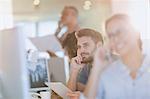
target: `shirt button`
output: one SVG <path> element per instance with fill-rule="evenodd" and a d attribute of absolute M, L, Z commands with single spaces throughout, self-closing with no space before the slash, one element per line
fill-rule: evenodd
<path fill-rule="evenodd" d="M 135 82 L 133 82 L 132 85 L 135 86 Z"/>

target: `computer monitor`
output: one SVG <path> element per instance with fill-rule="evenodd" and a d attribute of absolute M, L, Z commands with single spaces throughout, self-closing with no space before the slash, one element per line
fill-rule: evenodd
<path fill-rule="evenodd" d="M 4 30 L 0 31 L 0 82 L 0 93 L 1 97 L 0 99 L 29 99 L 28 94 L 28 88 L 27 73 L 25 65 L 25 36 L 23 32 L 21 27 L 16 27 L 16 28 Z"/>
<path fill-rule="evenodd" d="M 67 63 L 66 62 L 65 58 L 53 57 L 51 59 L 50 57 L 48 64 L 49 62 L 49 70 L 50 78 L 51 82 L 63 82 L 61 83 L 66 84 L 66 81 L 67 83 L 69 72 L 68 74 L 69 70 L 69 67 Z"/>
<path fill-rule="evenodd" d="M 46 82 L 50 82 L 49 78 L 48 67 L 48 60 L 45 58 L 39 58 L 38 57 L 37 62 L 29 61 L 27 61 L 28 74 L 30 85 L 30 91 L 38 91 L 49 90 L 48 86 L 44 83 Z"/>

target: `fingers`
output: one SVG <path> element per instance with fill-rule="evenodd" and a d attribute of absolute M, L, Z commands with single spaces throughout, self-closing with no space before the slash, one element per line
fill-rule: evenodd
<path fill-rule="evenodd" d="M 82 69 L 82 68 L 86 65 L 81 63 L 82 61 L 82 57 L 81 56 L 77 56 L 73 58 L 72 57 L 71 64 L 71 70 L 74 71 L 78 71 Z"/>
<path fill-rule="evenodd" d="M 82 60 L 82 57 L 80 55 L 78 56 L 74 58 L 73 57 L 73 61 L 74 61 L 78 64 L 80 65 Z"/>
<path fill-rule="evenodd" d="M 106 60 L 105 61 L 106 52 L 105 48 L 101 47 L 99 47 L 96 52 L 94 58 L 94 66 L 98 66 L 99 68 L 99 65 L 104 65 L 104 64 Z"/>
<path fill-rule="evenodd" d="M 80 92 L 79 91 L 75 92 L 73 92 L 69 91 L 67 94 L 67 96 L 72 97 L 79 97 L 80 96 Z"/>
<path fill-rule="evenodd" d="M 80 54 L 78 57 L 77 55 L 78 63 L 79 64 L 81 64 L 82 58 Z"/>

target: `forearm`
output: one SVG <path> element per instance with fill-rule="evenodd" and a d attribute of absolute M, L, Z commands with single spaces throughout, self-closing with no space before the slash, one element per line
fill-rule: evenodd
<path fill-rule="evenodd" d="M 77 83 L 78 71 L 75 71 L 71 72 L 69 80 L 67 84 L 67 87 L 73 91 L 76 91 L 77 87 Z"/>
<path fill-rule="evenodd" d="M 89 79 L 84 92 L 84 97 L 85 95 L 86 99 L 95 99 L 96 98 L 96 94 L 98 89 L 97 89 L 99 84 L 99 80 L 102 72 L 102 70 L 98 69 L 93 67 L 93 68 L 90 75 Z"/>
<path fill-rule="evenodd" d="M 70 63 L 71 69 L 70 68 L 71 73 L 70 71 L 70 77 L 67 85 L 69 89 L 70 88 L 72 91 L 76 91 L 77 89 L 77 81 L 79 72 L 82 70 L 83 66 L 86 66 L 83 64 L 81 64 L 81 60 L 82 61 L 80 57 L 81 56 L 77 56 L 71 59 L 71 65 Z"/>
<path fill-rule="evenodd" d="M 84 92 L 85 89 L 85 85 L 79 82 L 77 82 L 77 91 Z"/>

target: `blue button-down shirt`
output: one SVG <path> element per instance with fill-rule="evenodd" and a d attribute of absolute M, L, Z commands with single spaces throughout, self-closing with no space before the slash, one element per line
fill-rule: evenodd
<path fill-rule="evenodd" d="M 102 75 L 100 80 L 99 85 L 97 96 L 97 99 L 150 99 L 150 57 L 146 56 L 145 55 L 143 63 L 137 74 L 137 75 L 136 79 L 133 80 L 130 75 L 128 69 L 127 71 L 127 67 L 123 64 L 121 60 L 118 60 L 112 64 L 110 66 Z"/>

